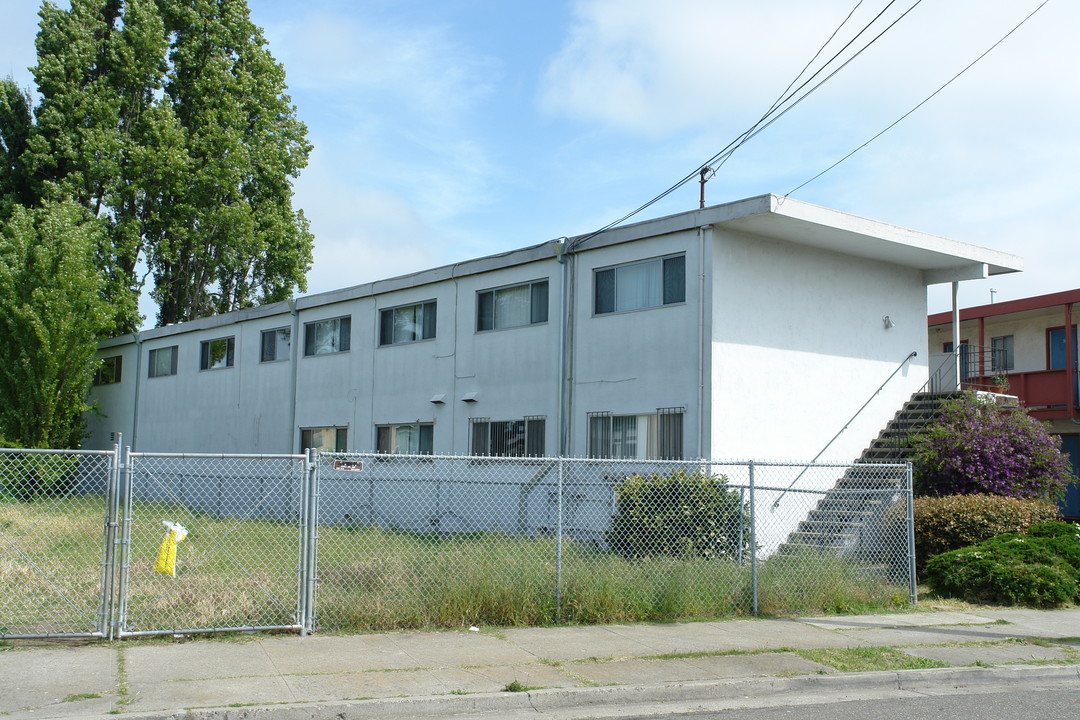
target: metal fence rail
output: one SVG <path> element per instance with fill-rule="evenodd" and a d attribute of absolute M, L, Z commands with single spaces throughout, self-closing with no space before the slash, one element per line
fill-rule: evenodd
<path fill-rule="evenodd" d="M 108 637 L 229 630 L 350 630 L 481 624 L 516 624 L 794 612 L 833 593 L 914 598 L 910 466 L 340 454 L 266 456 L 140 453 L 8 452 L 0 458 L 0 637 L 83 635 Z M 164 521 L 182 524 L 189 534 L 175 549 L 176 576 L 156 566 L 166 546 Z"/>
<path fill-rule="evenodd" d="M 4 637 L 102 637 L 108 632 L 108 582 L 112 572 L 110 545 L 106 542 L 111 501 L 108 490 L 115 485 L 115 454 L 110 452 L 19 450 L 0 450 L 0 634 Z"/>
<path fill-rule="evenodd" d="M 855 583 L 914 598 L 910 532 L 910 474 L 908 465 L 815 465 L 771 463 L 323 454 L 319 471 L 319 546 L 316 627 L 321 629 L 384 628 L 403 618 L 410 625 L 586 621 L 611 609 L 595 607 L 599 596 L 617 602 L 702 615 L 794 611 L 810 599 Z M 637 508 L 627 498 L 638 485 Z"/>

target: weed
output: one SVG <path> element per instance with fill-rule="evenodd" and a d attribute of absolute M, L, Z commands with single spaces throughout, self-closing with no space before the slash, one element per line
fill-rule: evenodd
<path fill-rule="evenodd" d="M 841 672 L 865 672 L 869 671 L 937 668 L 947 667 L 949 665 L 928 659 L 912 656 L 894 648 L 886 646 L 877 647 L 837 648 L 796 650 L 796 653 L 806 659 L 832 667 Z"/>
<path fill-rule="evenodd" d="M 67 703 L 76 702 L 84 700 L 101 698 L 103 696 L 98 693 L 83 693 L 79 694 L 74 694 L 68 695 L 60 702 Z"/>
<path fill-rule="evenodd" d="M 504 692 L 526 692 L 535 688 L 524 685 L 515 679 L 515 680 L 507 684 L 503 689 Z"/>

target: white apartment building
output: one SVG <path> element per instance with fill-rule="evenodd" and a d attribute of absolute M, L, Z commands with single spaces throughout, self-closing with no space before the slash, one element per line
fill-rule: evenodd
<path fill-rule="evenodd" d="M 407 275 L 110 339 L 99 346 L 104 365 L 92 395 L 102 414 L 89 417 L 89 448 L 110 448 L 119 436 L 136 451 L 286 454 L 308 447 L 364 452 L 506 455 L 810 460 L 870 401 L 819 460 L 850 462 L 928 376 L 926 286 L 1019 271 L 1023 262 L 1016 256 L 907 230 L 781 197 L 767 195 L 611 229 L 596 235 L 549 242 Z"/>

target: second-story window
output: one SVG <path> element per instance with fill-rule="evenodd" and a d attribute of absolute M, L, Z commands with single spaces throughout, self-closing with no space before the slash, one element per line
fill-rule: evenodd
<path fill-rule="evenodd" d="M 486 331 L 496 329 L 510 328 L 548 322 L 548 280 L 542 280 L 515 286 L 482 291 L 477 294 L 477 331 Z"/>
<path fill-rule="evenodd" d="M 149 350 L 148 377 L 152 378 L 177 375 L 177 370 L 178 346 L 175 345 L 166 347 Z"/>
<path fill-rule="evenodd" d="M 95 373 L 93 384 L 97 386 L 119 383 L 121 381 L 122 369 L 122 356 L 114 356 L 102 359 L 101 364 Z"/>
<path fill-rule="evenodd" d="M 207 370 L 222 369 L 232 367 L 234 363 L 234 350 L 235 342 L 233 336 L 201 342 L 200 354 L 200 370 Z"/>
<path fill-rule="evenodd" d="M 685 255 L 675 255 L 601 269 L 594 271 L 594 315 L 624 312 L 685 302 Z"/>
<path fill-rule="evenodd" d="M 426 302 L 386 309 L 380 311 L 380 346 L 413 342 L 435 338 L 436 334 L 436 322 L 437 302 L 433 300 Z"/>
<path fill-rule="evenodd" d="M 261 341 L 260 362 L 270 362 L 288 359 L 291 343 L 291 329 L 286 327 L 261 332 Z"/>
<path fill-rule="evenodd" d="M 351 342 L 351 316 L 344 316 L 305 324 L 304 349 L 305 356 L 311 356 L 350 351 Z"/>

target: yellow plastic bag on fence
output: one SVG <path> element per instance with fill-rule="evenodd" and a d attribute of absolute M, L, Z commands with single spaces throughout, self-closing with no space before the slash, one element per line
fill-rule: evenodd
<path fill-rule="evenodd" d="M 161 544 L 153 570 L 159 573 L 175 577 L 176 573 L 176 565 L 177 545 L 185 539 L 188 531 L 181 524 L 168 521 L 162 521 L 163 526 L 167 529 L 167 533 Z"/>

